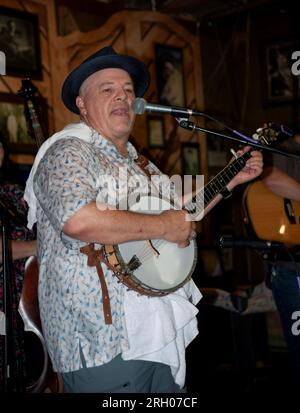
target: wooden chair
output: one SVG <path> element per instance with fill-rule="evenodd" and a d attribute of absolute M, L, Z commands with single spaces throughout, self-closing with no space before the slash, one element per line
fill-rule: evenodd
<path fill-rule="evenodd" d="M 32 384 L 27 387 L 26 391 L 30 393 L 63 393 L 63 383 L 59 374 L 54 373 L 48 353 L 43 335 L 40 317 L 38 298 L 38 282 L 39 272 L 38 263 L 36 257 L 32 256 L 26 261 L 23 286 L 21 297 L 18 310 L 24 322 L 24 329 L 35 334 L 38 338 L 42 346 L 43 356 L 43 366 L 42 371 L 38 379 Z"/>

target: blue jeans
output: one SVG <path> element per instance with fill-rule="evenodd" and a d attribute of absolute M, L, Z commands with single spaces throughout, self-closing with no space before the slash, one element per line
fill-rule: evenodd
<path fill-rule="evenodd" d="M 296 371 L 298 380 L 300 381 L 300 333 L 299 329 L 292 329 L 293 324 L 295 324 L 297 320 L 292 318 L 293 313 L 300 312 L 300 280 L 296 271 L 277 264 L 273 264 L 270 266 L 271 276 L 271 285 L 276 305 L 280 315 L 283 331 L 289 351 L 291 354 L 293 366 Z M 299 335 L 294 333 L 299 331 Z"/>

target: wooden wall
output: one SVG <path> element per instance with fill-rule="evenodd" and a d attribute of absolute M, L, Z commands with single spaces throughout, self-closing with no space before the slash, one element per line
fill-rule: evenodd
<path fill-rule="evenodd" d="M 124 11 L 114 14 L 99 29 L 84 33 L 77 31 L 65 36 L 58 36 L 55 5 L 54 0 L 19 1 L 9 0 L 0 0 L 0 5 L 38 14 L 39 18 L 39 31 L 41 47 L 42 71 L 42 80 L 33 80 L 43 97 L 47 98 L 49 134 L 60 129 L 67 123 L 79 118 L 67 110 L 62 103 L 60 95 L 63 82 L 68 73 L 92 53 L 107 45 L 112 45 L 118 53 L 128 53 L 144 61 L 147 65 L 151 74 L 151 84 L 145 96 L 146 101 L 158 102 L 155 57 L 155 43 L 163 44 L 181 48 L 183 52 L 183 65 L 186 106 L 203 110 L 204 106 L 200 60 L 200 50 L 199 39 L 191 34 L 171 18 L 160 13 L 139 11 Z M 206 174 L 206 142 L 204 137 L 199 138 L 199 133 L 194 133 L 178 128 L 171 138 L 178 140 L 178 145 L 171 145 L 171 142 L 167 143 L 167 149 L 172 147 L 172 153 L 167 153 L 168 172 L 172 174 L 181 172 L 181 158 L 179 141 L 199 141 L 201 148 L 201 172 Z M 147 147 L 147 115 L 137 117 L 133 135 L 142 147 Z M 21 88 L 21 77 L 1 76 L 0 93 L 15 93 Z M 174 121 L 170 116 L 164 115 L 167 139 L 174 127 Z M 152 150 L 153 158 L 160 158 L 164 155 L 160 149 Z"/>
<path fill-rule="evenodd" d="M 87 33 L 75 32 L 60 39 L 61 53 L 60 63 L 54 69 L 53 76 L 59 89 L 65 76 L 85 58 L 95 51 L 107 45 L 112 45 L 117 52 L 132 55 L 144 61 L 147 65 L 151 74 L 152 82 L 145 96 L 146 101 L 158 102 L 155 57 L 155 43 L 178 47 L 183 49 L 183 67 L 186 98 L 188 107 L 203 109 L 204 104 L 201 84 L 200 50 L 198 39 L 189 33 L 172 19 L 159 13 L 151 12 L 141 12 L 123 11 L 114 15 L 99 29 Z M 142 147 L 147 147 L 147 127 L 146 116 L 137 116 L 136 123 L 133 135 Z M 55 120 L 59 128 L 67 120 L 71 121 L 76 118 L 70 112 L 66 113 L 59 96 L 55 94 L 55 105 L 59 110 Z M 174 152 L 169 154 L 168 161 L 170 168 L 169 173 L 175 173 L 180 172 L 180 149 L 179 146 Z M 200 139 L 196 134 L 178 129 L 176 138 L 182 141 Z M 166 135 L 172 130 L 173 124 L 172 119 L 166 115 L 164 120 L 166 125 Z M 205 153 L 205 141 L 202 141 L 203 150 L 201 153 Z M 201 160 L 201 164 L 205 165 L 206 156 Z M 162 154 L 153 153 L 155 157 Z"/>
<path fill-rule="evenodd" d="M 31 1 L 13 0 L 0 0 L 0 6 L 11 8 L 26 12 L 37 14 L 39 21 L 39 36 L 42 70 L 42 79 L 33 79 L 33 82 L 37 87 L 40 93 L 47 101 L 47 120 L 49 128 L 51 132 L 55 129 L 55 117 L 54 100 L 53 96 L 57 87 L 53 83 L 53 78 L 52 73 L 55 62 L 55 57 L 57 44 L 56 35 L 56 27 L 54 2 L 46 0 Z M 21 87 L 21 82 L 22 78 L 27 78 L 25 73 L 23 77 L 9 76 L 0 76 L 0 93 L 12 94 L 16 94 Z M 18 154 L 14 156 L 14 160 L 23 163 L 31 163 L 33 160 L 33 155 L 28 155 Z"/>

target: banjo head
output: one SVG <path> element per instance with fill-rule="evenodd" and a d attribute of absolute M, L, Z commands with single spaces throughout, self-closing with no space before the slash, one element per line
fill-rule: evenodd
<path fill-rule="evenodd" d="M 152 296 L 162 296 L 175 291 L 186 283 L 190 278 L 195 268 L 197 255 L 197 245 L 194 240 L 185 248 L 180 248 L 174 243 L 168 242 L 164 240 L 147 240 L 143 241 L 131 241 L 117 245 L 104 247 L 107 254 L 107 259 L 118 279 L 129 288 L 134 290 L 141 294 Z M 130 210 L 136 212 L 152 214 L 159 214 L 163 211 L 167 210 L 174 209 L 168 200 L 154 196 L 142 196 L 139 200 L 131 205 Z"/>
<path fill-rule="evenodd" d="M 153 290 L 171 292 L 176 290 L 186 283 L 191 277 L 196 264 L 197 252 L 197 247 L 195 241 L 190 242 L 189 246 L 180 249 L 175 243 L 159 240 L 152 240 L 151 242 L 157 252 L 155 252 L 148 241 L 134 241 L 118 245 L 116 253 L 120 261 L 122 261 L 124 266 L 132 259 L 133 255 L 137 257 L 141 264 L 130 276 L 135 282 L 146 289 Z"/>

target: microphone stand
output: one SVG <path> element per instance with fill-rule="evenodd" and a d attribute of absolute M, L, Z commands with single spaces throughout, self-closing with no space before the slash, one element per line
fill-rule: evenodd
<path fill-rule="evenodd" d="M 298 155 L 282 151 L 280 149 L 258 143 L 255 139 L 249 137 L 239 132 L 227 127 L 229 129 L 234 133 L 238 135 L 239 137 L 224 134 L 208 128 L 201 127 L 197 125 L 193 122 L 185 118 L 175 118 L 179 124 L 179 126 L 185 129 L 193 131 L 198 131 L 208 133 L 224 138 L 236 141 L 243 144 L 247 144 L 257 148 L 262 149 L 285 156 L 292 158 L 300 159 L 300 155 Z M 221 124 L 218 120 L 216 122 Z"/>
<path fill-rule="evenodd" d="M 0 209 L 1 235 L 2 243 L 2 255 L 3 277 L 3 299 L 5 319 L 4 359 L 4 393 L 13 391 L 11 386 L 13 375 L 12 377 L 11 363 L 13 359 L 12 354 L 13 343 L 12 340 L 12 320 L 11 303 L 10 264 L 10 259 L 8 242 L 7 229 L 7 224 L 9 219 L 7 211 L 2 206 Z"/>

